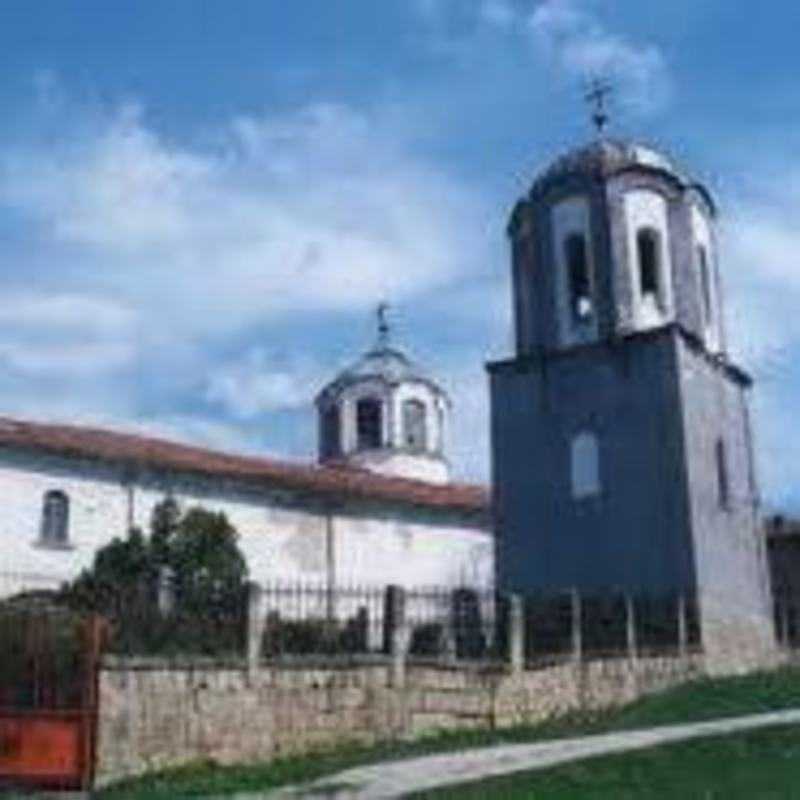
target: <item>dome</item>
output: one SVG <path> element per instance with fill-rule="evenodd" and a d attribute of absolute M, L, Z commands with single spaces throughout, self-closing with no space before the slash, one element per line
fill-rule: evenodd
<path fill-rule="evenodd" d="M 392 386 L 404 383 L 414 382 L 425 383 L 437 392 L 443 394 L 442 390 L 426 372 L 403 352 L 395 347 L 380 342 L 351 365 L 345 369 L 324 388 L 321 394 L 337 392 L 349 385 L 375 379 Z"/>
<path fill-rule="evenodd" d="M 449 480 L 449 467 L 444 454 L 445 434 L 451 404 L 446 394 L 434 380 L 402 351 L 391 343 L 383 304 L 379 309 L 378 338 L 374 345 L 323 388 L 316 398 L 319 426 L 319 462 L 353 466 L 389 475 L 443 484 Z"/>
<path fill-rule="evenodd" d="M 604 178 L 620 172 L 636 168 L 658 172 L 669 176 L 683 186 L 698 188 L 710 199 L 706 190 L 691 179 L 673 158 L 645 144 L 633 141 L 603 138 L 573 149 L 558 157 L 538 175 L 531 190 L 535 193 L 545 189 L 553 183 L 575 175 Z"/>

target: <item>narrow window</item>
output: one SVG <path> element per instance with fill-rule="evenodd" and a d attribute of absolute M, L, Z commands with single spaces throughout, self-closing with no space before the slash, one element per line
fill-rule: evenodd
<path fill-rule="evenodd" d="M 651 228 L 643 228 L 637 232 L 637 244 L 640 286 L 641 295 L 643 299 L 650 297 L 654 302 L 659 300 L 660 257 L 660 239 L 658 231 Z"/>
<path fill-rule="evenodd" d="M 68 543 L 69 514 L 69 498 L 65 493 L 59 490 L 50 490 L 44 494 L 41 523 L 40 536 L 41 543 L 55 545 L 64 545 Z"/>
<path fill-rule="evenodd" d="M 601 488 L 600 484 L 599 463 L 599 451 L 597 437 L 591 432 L 582 432 L 574 437 L 571 444 L 571 472 L 572 494 L 574 499 L 579 499 L 599 494 Z"/>
<path fill-rule="evenodd" d="M 356 413 L 357 419 L 357 440 L 359 449 L 373 449 L 380 448 L 382 444 L 382 406 L 381 401 L 375 398 L 363 398 L 358 401 Z"/>
<path fill-rule="evenodd" d="M 705 325 L 711 324 L 711 280 L 709 266 L 707 248 L 703 245 L 699 245 L 697 249 L 698 262 L 700 273 L 704 321 Z"/>
<path fill-rule="evenodd" d="M 724 441 L 720 439 L 716 443 L 715 451 L 718 491 L 718 500 L 720 508 L 727 509 L 730 501 L 728 468 Z"/>
<path fill-rule="evenodd" d="M 570 234 L 565 241 L 565 254 L 568 271 L 570 308 L 573 321 L 577 323 L 587 322 L 593 314 L 593 305 L 591 295 L 590 278 L 585 235 L 580 234 Z"/>
<path fill-rule="evenodd" d="M 412 399 L 406 400 L 403 404 L 403 425 L 405 446 L 414 451 L 421 451 L 426 449 L 426 412 L 425 405 L 419 400 Z"/>
<path fill-rule="evenodd" d="M 332 458 L 340 455 L 340 414 L 337 406 L 332 406 L 325 409 L 322 416 L 322 448 L 323 456 L 327 458 Z"/>

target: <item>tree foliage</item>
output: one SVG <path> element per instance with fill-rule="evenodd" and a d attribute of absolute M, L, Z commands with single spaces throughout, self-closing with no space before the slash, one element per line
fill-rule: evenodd
<path fill-rule="evenodd" d="M 149 536 L 133 528 L 125 538 L 116 538 L 96 553 L 92 567 L 84 571 L 64 592 L 66 602 L 74 608 L 101 613 L 112 623 L 114 649 L 129 652 L 188 652 L 223 653 L 239 649 L 244 632 L 247 580 L 246 562 L 237 544 L 237 533 L 224 514 L 193 507 L 183 513 L 174 498 L 168 497 L 153 508 Z"/>

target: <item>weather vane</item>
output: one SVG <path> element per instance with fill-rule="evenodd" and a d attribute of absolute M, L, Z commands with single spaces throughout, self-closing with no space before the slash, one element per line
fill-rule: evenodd
<path fill-rule="evenodd" d="M 608 98 L 613 92 L 613 87 L 609 81 L 602 78 L 597 77 L 591 80 L 588 90 L 585 95 L 585 99 L 592 109 L 592 120 L 597 129 L 601 136 L 609 120 L 607 105 Z"/>
<path fill-rule="evenodd" d="M 389 341 L 390 327 L 387 318 L 387 312 L 391 306 L 385 301 L 381 301 L 377 307 L 378 333 L 378 338 L 379 344 L 383 347 L 387 346 Z"/>

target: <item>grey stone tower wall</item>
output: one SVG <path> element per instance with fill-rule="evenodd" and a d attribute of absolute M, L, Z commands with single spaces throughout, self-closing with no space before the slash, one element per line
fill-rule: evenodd
<path fill-rule="evenodd" d="M 491 365 L 493 462 L 498 542 L 499 580 L 511 590 L 617 587 L 653 591 L 694 590 L 695 581 L 675 351 L 677 334 L 671 328 L 607 346 L 582 348 L 550 359 L 522 359 Z M 574 501 L 571 492 L 570 449 L 573 436 L 584 429 L 594 431 L 599 438 L 601 495 Z"/>
<path fill-rule="evenodd" d="M 694 550 L 706 644 L 719 654 L 735 654 L 746 648 L 770 647 L 773 643 L 771 593 L 765 542 L 760 525 L 757 479 L 755 474 L 748 403 L 748 385 L 682 337 L 677 350 L 684 440 L 686 444 L 686 466 L 691 525 L 694 535 Z M 715 447 L 718 441 L 724 441 L 729 485 L 729 503 L 724 507 L 720 503 Z"/>

